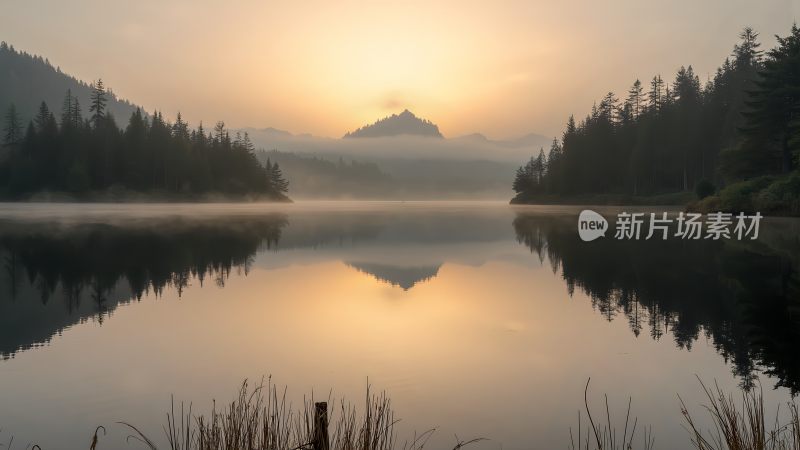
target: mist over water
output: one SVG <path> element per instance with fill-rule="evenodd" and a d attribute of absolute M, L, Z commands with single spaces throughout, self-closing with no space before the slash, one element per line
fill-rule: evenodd
<path fill-rule="evenodd" d="M 368 379 L 374 390 L 386 390 L 400 419 L 400 438 L 437 426 L 431 449 L 453 444 L 453 436 L 491 438 L 473 448 L 565 448 L 582 406 L 585 380 L 592 376 L 591 402 L 602 410 L 602 393 L 608 393 L 613 414 L 622 415 L 629 395 L 640 424 L 652 424 L 658 448 L 684 448 L 688 437 L 682 428 L 677 393 L 699 410 L 696 374 L 727 389 L 762 383 L 768 404 L 775 405 L 800 388 L 800 367 L 794 351 L 800 339 L 788 311 L 797 306 L 791 288 L 798 279 L 798 220 L 773 218 L 762 223 L 762 237 L 753 243 L 580 240 L 576 229 L 580 207 L 513 207 L 493 202 L 301 202 L 289 205 L 259 204 L 17 204 L 0 206 L 0 404 L 16 406 L 0 410 L 1 442 L 13 433 L 16 445 L 35 441 L 45 448 L 84 448 L 97 424 L 110 429 L 100 448 L 131 448 L 116 420 L 130 421 L 161 443 L 163 419 L 173 394 L 200 412 L 233 398 L 241 381 L 270 375 L 298 406 L 306 394 L 362 401 Z"/>

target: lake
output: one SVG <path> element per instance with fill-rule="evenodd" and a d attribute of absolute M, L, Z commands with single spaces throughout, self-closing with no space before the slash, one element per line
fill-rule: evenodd
<path fill-rule="evenodd" d="M 770 411 L 800 389 L 800 329 L 798 315 L 800 219 L 767 219 L 757 241 L 619 241 L 609 238 L 583 243 L 576 232 L 579 207 L 510 206 L 493 202 L 310 202 L 293 204 L 104 205 L 2 204 L 0 213 L 0 444 L 14 436 L 14 449 L 37 443 L 44 449 L 87 448 L 96 425 L 105 425 L 109 435 L 101 436 L 99 449 L 142 448 L 117 421 L 131 422 L 160 444 L 171 396 L 201 412 L 233 399 L 242 381 L 270 376 L 298 406 L 306 396 L 345 398 L 361 405 L 367 388 L 388 393 L 399 422 L 397 433 L 401 441 L 413 433 L 438 428 L 427 448 L 452 448 L 458 438 L 488 438 L 468 449 L 567 449 L 571 427 L 576 428 L 587 379 L 591 377 L 589 402 L 599 417 L 607 393 L 612 415 L 623 420 L 629 396 L 639 424 L 651 425 L 657 449 L 688 448 L 677 394 L 705 424 L 699 378 L 733 392 L 740 386 L 762 386 Z M 612 216 L 620 209 L 600 208 Z"/>

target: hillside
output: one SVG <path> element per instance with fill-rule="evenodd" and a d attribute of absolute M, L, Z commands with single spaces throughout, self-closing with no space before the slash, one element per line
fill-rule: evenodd
<path fill-rule="evenodd" d="M 395 185 L 393 179 L 379 168 L 377 164 L 350 159 L 346 161 L 341 157 L 336 161 L 309 155 L 302 155 L 289 152 L 259 150 L 256 155 L 260 162 L 265 165 L 268 160 L 273 163 L 277 163 L 291 186 L 294 198 L 324 198 L 328 199 L 345 198 L 363 198 L 373 196 L 389 196 Z"/>
<path fill-rule="evenodd" d="M 250 139 L 231 135 L 220 121 L 210 135 L 200 127 L 193 129 L 178 115 L 174 123 L 165 119 L 160 112 L 148 117 L 132 104 L 117 98 L 99 83 L 93 87 L 63 73 L 41 57 L 29 55 L 3 43 L 0 47 L 0 110 L 3 134 L 0 149 L 0 199 L 16 201 L 44 198 L 113 201 L 148 198 L 163 200 L 197 200 L 220 196 L 228 198 L 287 201 L 288 186 L 280 171 L 258 164 Z"/>
<path fill-rule="evenodd" d="M 352 132 L 345 134 L 344 138 L 381 137 L 386 137 L 406 135 L 442 138 L 443 137 L 439 130 L 437 125 L 427 120 L 419 118 L 406 109 L 399 114 L 394 114 L 379 120 L 369 125 L 364 126 Z"/>
<path fill-rule="evenodd" d="M 78 98 L 84 116 L 88 117 L 90 86 L 86 83 L 64 73 L 44 58 L 15 50 L 14 48 L 3 41 L 0 45 L 0 111 L 4 114 L 10 104 L 14 104 L 20 117 L 25 123 L 34 117 L 41 102 L 45 101 L 52 111 L 59 111 L 67 89 L 71 90 L 72 95 Z M 127 101 L 119 99 L 110 91 L 106 109 L 121 123 L 125 123 L 137 107 Z"/>

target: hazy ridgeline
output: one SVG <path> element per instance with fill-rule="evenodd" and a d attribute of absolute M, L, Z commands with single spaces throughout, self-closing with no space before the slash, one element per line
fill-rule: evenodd
<path fill-rule="evenodd" d="M 52 66 L 48 59 L 17 50 L 13 46 L 3 42 L 0 46 L 0 108 L 4 118 L 9 105 L 14 104 L 21 121 L 25 125 L 35 117 L 42 101 L 54 107 L 60 105 L 63 100 L 65 92 L 69 90 L 77 101 L 86 109 L 91 101 L 92 88 L 90 84 L 73 77 Z M 137 106 L 126 100 L 118 98 L 110 89 L 108 93 L 107 112 L 117 118 L 127 118 L 136 110 Z M 5 122 L 2 129 L 5 133 Z"/>
<path fill-rule="evenodd" d="M 739 42 L 712 79 L 703 85 L 691 66 L 681 67 L 672 83 L 658 75 L 649 80 L 635 82 L 622 102 L 611 91 L 579 122 L 570 117 L 561 140 L 554 140 L 547 156 L 543 151 L 518 170 L 514 185 L 518 202 L 534 202 L 550 196 L 601 194 L 649 195 L 682 191 L 696 191 L 701 199 L 726 186 L 717 197 L 710 198 L 700 209 L 763 210 L 800 214 L 800 128 L 793 112 L 799 100 L 800 76 L 796 69 L 800 61 L 800 30 L 794 26 L 787 37 L 779 38 L 777 47 L 765 53 L 761 51 L 757 33 L 747 27 L 741 34 Z"/>
<path fill-rule="evenodd" d="M 505 199 L 511 192 L 507 181 L 519 163 L 534 149 L 549 142 L 549 138 L 533 133 L 511 140 L 492 140 L 478 133 L 454 138 L 444 138 L 432 122 L 418 117 L 407 111 L 389 116 L 346 135 L 343 139 L 322 138 L 304 134 L 297 135 L 272 128 L 246 128 L 241 131 L 247 132 L 257 147 L 270 150 L 258 155 L 262 162 L 269 158 L 280 163 L 292 187 L 292 195 L 297 198 L 424 199 L 452 199 L 456 198 Z"/>
<path fill-rule="evenodd" d="M 292 197 L 296 199 L 399 199 L 403 200 L 418 199 L 505 199 L 509 192 L 507 184 L 508 174 L 513 172 L 515 163 L 500 161 L 478 160 L 406 158 L 354 156 L 348 153 L 332 154 L 317 153 L 311 154 L 274 151 L 258 151 L 258 159 L 265 164 L 268 159 L 279 164 L 291 188 Z M 408 138 L 395 138 L 389 145 L 394 145 Z"/>

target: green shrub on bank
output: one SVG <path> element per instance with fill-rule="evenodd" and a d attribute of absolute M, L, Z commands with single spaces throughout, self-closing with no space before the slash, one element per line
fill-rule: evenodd
<path fill-rule="evenodd" d="M 695 193 L 697 196 L 698 200 L 701 200 L 712 195 L 716 192 L 716 188 L 709 180 L 703 179 L 697 183 L 695 189 Z"/>
<path fill-rule="evenodd" d="M 782 177 L 765 176 L 735 183 L 728 186 L 719 191 L 717 195 L 711 195 L 689 205 L 688 209 L 695 211 L 706 213 L 717 211 L 754 213 L 759 211 L 763 214 L 800 216 L 800 173 L 796 172 Z"/>
<path fill-rule="evenodd" d="M 794 173 L 788 177 L 779 179 L 774 182 L 756 196 L 754 202 L 757 209 L 763 212 L 784 212 L 791 215 L 800 215 L 800 173 Z"/>
<path fill-rule="evenodd" d="M 754 199 L 755 195 L 772 183 L 774 179 L 772 176 L 763 176 L 730 185 L 721 190 L 719 194 L 719 206 L 721 210 L 733 212 L 755 212 L 755 206 Z"/>

